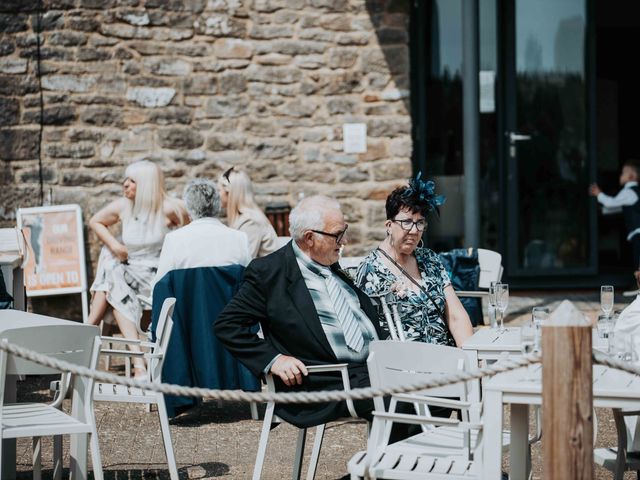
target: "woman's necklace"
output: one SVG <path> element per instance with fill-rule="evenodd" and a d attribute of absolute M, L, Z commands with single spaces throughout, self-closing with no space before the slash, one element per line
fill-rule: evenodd
<path fill-rule="evenodd" d="M 411 273 L 408 272 L 409 267 L 406 263 L 410 262 L 412 258 L 416 258 L 413 254 L 407 255 L 408 262 L 403 262 L 398 258 L 398 254 L 395 249 L 391 246 L 390 248 L 392 252 L 393 256 L 389 255 L 386 251 L 381 248 L 379 248 L 391 263 L 397 268 L 401 275 L 405 276 L 411 280 L 417 279 L 418 280 L 422 280 L 420 272 L 418 267 L 418 275 L 417 277 Z M 417 266 L 417 260 L 416 262 L 416 268 Z"/>

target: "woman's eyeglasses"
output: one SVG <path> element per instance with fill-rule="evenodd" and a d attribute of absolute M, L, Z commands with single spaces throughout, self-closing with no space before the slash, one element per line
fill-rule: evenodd
<path fill-rule="evenodd" d="M 235 166 L 232 166 L 223 173 L 222 176 L 229 184 L 230 182 L 229 175 L 230 175 L 232 171 L 234 171 Z"/>
<path fill-rule="evenodd" d="M 427 226 L 427 220 L 422 220 L 414 221 L 410 219 L 403 219 L 399 220 L 393 219 L 392 222 L 399 224 L 402 229 L 409 232 L 411 231 L 414 225 L 419 233 L 420 232 L 424 231 Z"/>
<path fill-rule="evenodd" d="M 345 228 L 341 231 L 337 233 L 331 233 L 318 230 L 311 230 L 312 232 L 323 235 L 335 238 L 336 242 L 336 244 L 340 244 L 344 237 L 348 228 L 348 225 L 345 225 Z"/>

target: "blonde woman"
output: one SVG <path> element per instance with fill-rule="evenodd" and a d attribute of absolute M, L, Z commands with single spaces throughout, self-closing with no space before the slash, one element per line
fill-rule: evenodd
<path fill-rule="evenodd" d="M 276 232 L 265 215 L 255 201 L 251 181 L 247 173 L 232 166 L 220 176 L 219 184 L 222 208 L 226 208 L 229 227 L 245 232 L 249 240 L 249 249 L 252 258 L 262 257 L 271 253 L 278 249 Z"/>
<path fill-rule="evenodd" d="M 157 165 L 149 161 L 138 161 L 127 166 L 123 186 L 123 197 L 112 202 L 95 214 L 90 220 L 89 225 L 104 245 L 100 255 L 95 281 L 91 287 L 93 297 L 88 323 L 96 325 L 102 320 L 107 311 L 111 307 L 118 326 L 125 338 L 138 339 L 137 327 L 144 309 L 137 295 L 149 297 L 152 282 L 156 273 L 161 249 L 165 236 L 171 228 L 183 225 L 187 220 L 187 214 L 180 200 L 169 198 L 165 191 L 163 173 Z M 134 373 L 137 378 L 147 375 L 143 359 L 134 358 Z M 122 241 L 118 240 L 109 229 L 118 222 L 122 222 Z"/>

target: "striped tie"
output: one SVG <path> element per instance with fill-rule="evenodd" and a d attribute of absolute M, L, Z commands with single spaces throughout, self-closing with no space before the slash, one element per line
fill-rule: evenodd
<path fill-rule="evenodd" d="M 323 270 L 319 273 L 324 277 L 330 299 L 332 303 L 338 320 L 343 330 L 346 345 L 352 350 L 356 352 L 360 352 L 364 346 L 364 340 L 357 320 L 343 292 L 341 287 L 330 270 Z"/>

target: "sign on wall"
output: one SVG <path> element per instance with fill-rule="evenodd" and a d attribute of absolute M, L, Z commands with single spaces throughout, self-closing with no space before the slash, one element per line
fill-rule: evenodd
<path fill-rule="evenodd" d="M 78 205 L 60 205 L 19 209 L 17 213 L 18 226 L 23 229 L 28 245 L 27 260 L 24 265 L 24 273 L 26 292 L 28 297 L 78 293 L 82 293 L 83 315 L 86 319 L 86 293 L 87 289 L 84 246 L 81 209 Z"/>

